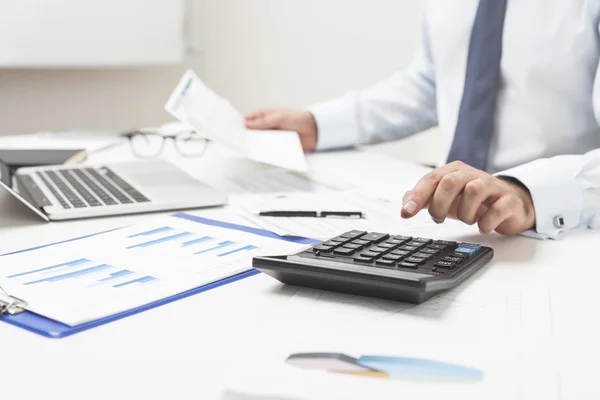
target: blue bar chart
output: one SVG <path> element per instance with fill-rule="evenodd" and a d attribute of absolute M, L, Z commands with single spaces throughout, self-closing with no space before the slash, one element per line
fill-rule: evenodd
<path fill-rule="evenodd" d="M 13 279 L 20 280 L 22 285 L 29 286 L 43 284 L 56 284 L 64 281 L 79 280 L 82 287 L 88 287 L 100 285 L 110 285 L 114 288 L 119 288 L 136 284 L 143 284 L 158 280 L 157 278 L 147 275 L 142 276 L 131 270 L 125 269 L 120 269 L 108 264 L 96 262 L 83 258 L 23 272 L 7 276 L 8 279 Z"/>
<path fill-rule="evenodd" d="M 134 284 L 142 284 L 154 281 L 156 280 L 156 278 L 149 276 L 145 276 L 140 278 L 121 283 L 113 286 L 114 288 L 118 288 L 131 285 Z"/>
<path fill-rule="evenodd" d="M 75 278 L 86 275 L 91 274 L 106 269 L 113 268 L 109 265 L 105 264 L 101 264 L 96 266 L 68 273 L 53 276 L 37 280 L 26 282 L 22 284 L 27 285 L 31 285 L 46 282 L 50 283 L 68 279 Z"/>
<path fill-rule="evenodd" d="M 120 270 L 122 271 L 118 271 L 111 274 L 107 277 L 102 279 L 99 279 L 98 282 L 107 282 L 115 280 L 128 275 L 134 274 L 134 272 L 133 271 L 125 270 Z"/>
<path fill-rule="evenodd" d="M 176 234 L 149 241 L 127 247 L 127 249 L 130 249 L 144 247 L 148 247 L 152 246 L 171 241 L 174 241 L 183 238 L 188 237 L 192 235 L 192 233 L 186 232 Z"/>
<path fill-rule="evenodd" d="M 216 246 L 201 250 L 194 253 L 194 254 L 198 255 L 203 254 L 214 251 L 217 251 L 229 246 L 231 246 L 235 244 L 235 242 L 231 241 L 225 241 L 221 242 L 217 245 Z"/>
<path fill-rule="evenodd" d="M 142 236 L 150 236 L 161 233 L 166 232 L 173 230 L 173 228 L 166 226 L 139 233 L 128 236 L 130 238 L 134 238 Z"/>
<path fill-rule="evenodd" d="M 143 239 L 143 241 L 126 245 L 127 250 L 155 248 L 160 249 L 164 249 L 158 246 L 168 245 L 170 251 L 181 251 L 186 254 L 201 255 L 209 255 L 219 257 L 224 257 L 236 255 L 246 252 L 258 250 L 258 246 L 252 244 L 238 243 L 236 241 L 204 235 L 198 235 L 187 231 L 177 232 L 177 229 L 167 226 L 153 228 L 127 236 L 127 240 Z"/>
<path fill-rule="evenodd" d="M 254 250 L 259 249 L 259 247 L 251 245 L 248 245 L 234 250 L 230 250 L 230 251 L 224 253 L 218 254 L 218 257 L 224 257 L 229 256 L 236 253 L 246 251 L 250 251 Z"/>
<path fill-rule="evenodd" d="M 38 269 L 24 272 L 7 276 L 10 280 L 12 278 L 16 278 L 29 275 L 59 269 L 65 267 L 75 267 L 91 263 L 91 261 L 87 259 L 82 258 L 68 262 Z"/>

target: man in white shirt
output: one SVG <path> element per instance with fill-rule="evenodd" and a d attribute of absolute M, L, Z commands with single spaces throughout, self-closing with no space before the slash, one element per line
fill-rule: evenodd
<path fill-rule="evenodd" d="M 282 129 L 298 131 L 305 151 L 320 150 L 399 139 L 439 124 L 445 138 L 446 164 L 423 177 L 404 197 L 402 216 L 408 219 L 426 207 L 435 222 L 441 223 L 447 218 L 455 218 L 470 224 L 478 223 L 481 233 L 516 234 L 533 229 L 542 237 L 556 238 L 575 227 L 600 228 L 600 0 L 427 0 L 424 9 L 422 48 L 408 69 L 370 88 L 303 110 L 263 110 L 247 116 L 247 126 L 252 129 Z"/>

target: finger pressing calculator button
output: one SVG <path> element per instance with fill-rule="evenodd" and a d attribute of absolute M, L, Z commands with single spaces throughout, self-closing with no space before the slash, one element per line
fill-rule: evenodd
<path fill-rule="evenodd" d="M 389 234 L 387 234 L 372 232 L 360 237 L 362 240 L 366 240 L 377 243 L 381 241 L 385 240 L 389 238 Z"/>
<path fill-rule="evenodd" d="M 343 255 L 347 256 L 351 255 L 355 253 L 355 251 L 354 249 L 342 247 L 343 248 L 338 248 L 334 250 L 334 254 L 339 255 Z"/>
<path fill-rule="evenodd" d="M 415 269 L 418 269 L 418 265 L 417 264 L 404 261 L 398 264 L 399 267 Z"/>
<path fill-rule="evenodd" d="M 455 262 L 445 261 L 439 261 L 435 263 L 435 267 L 436 266 L 439 268 L 453 269 L 454 268 L 456 264 Z"/>
<path fill-rule="evenodd" d="M 345 233 L 339 236 L 342 238 L 355 239 L 367 234 L 367 232 L 365 231 L 354 230 Z"/>
<path fill-rule="evenodd" d="M 327 252 L 333 249 L 333 247 L 332 246 L 328 246 L 324 244 L 320 244 L 322 245 L 315 246 L 313 249 L 314 252 Z"/>

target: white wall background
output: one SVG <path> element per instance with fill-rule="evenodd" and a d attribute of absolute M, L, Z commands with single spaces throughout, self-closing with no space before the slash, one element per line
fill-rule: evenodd
<path fill-rule="evenodd" d="M 118 129 L 159 124 L 170 119 L 162 107 L 184 69 L 192 65 L 213 89 L 231 100 L 243 113 L 262 107 L 301 107 L 369 85 L 406 66 L 418 46 L 419 38 L 419 0 L 192 0 L 194 4 L 193 30 L 195 42 L 200 51 L 185 66 L 121 70 L 0 70 L 0 133 L 5 134 L 78 127 Z M 403 141 L 396 146 L 386 146 L 382 150 L 409 159 L 434 162 L 437 157 L 436 136 L 434 132 Z"/>

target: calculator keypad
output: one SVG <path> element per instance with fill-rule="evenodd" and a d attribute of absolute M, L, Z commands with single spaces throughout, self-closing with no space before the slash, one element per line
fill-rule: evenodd
<path fill-rule="evenodd" d="M 301 257 L 332 259 L 346 263 L 379 268 L 417 271 L 437 275 L 442 275 L 450 273 L 464 265 L 468 265 L 466 261 L 480 250 L 481 246 L 473 244 L 406 236 L 354 230 L 335 237 L 299 254 Z"/>

